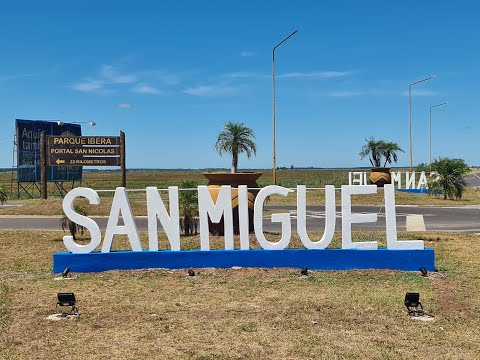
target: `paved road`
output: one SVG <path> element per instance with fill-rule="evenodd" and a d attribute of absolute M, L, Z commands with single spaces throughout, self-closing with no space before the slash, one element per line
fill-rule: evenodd
<path fill-rule="evenodd" d="M 471 174 L 465 177 L 465 180 L 467 184 L 467 186 L 472 187 L 480 187 L 480 172 L 472 174 Z"/>
<path fill-rule="evenodd" d="M 423 215 L 426 231 L 453 231 L 475 233 L 480 233 L 480 206 L 447 207 L 415 206 L 396 206 L 398 231 L 406 231 L 406 215 Z M 0 229 L 57 230 L 61 230 L 60 217 L 22 216 L 0 216 Z M 312 231 L 323 231 L 324 221 L 324 206 L 309 206 L 307 210 L 307 230 Z M 377 223 L 352 225 L 352 230 L 385 230 L 385 224 L 383 208 L 378 217 Z M 282 212 L 289 211 L 292 215 L 292 230 L 296 233 L 296 212 L 294 206 L 267 206 L 266 209 Z M 380 207 L 366 206 L 352 206 L 352 213 L 378 213 Z M 272 232 L 280 231 L 280 224 L 274 224 L 270 222 L 269 217 L 265 216 L 264 230 Z M 143 231 L 147 230 L 147 217 L 136 217 L 138 230 Z M 106 229 L 107 217 L 92 217 L 99 225 L 101 229 Z M 341 210 L 337 207 L 336 231 L 341 231 Z"/>

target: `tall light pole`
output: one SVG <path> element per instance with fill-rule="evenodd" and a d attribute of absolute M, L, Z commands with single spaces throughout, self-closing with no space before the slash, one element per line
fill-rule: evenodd
<path fill-rule="evenodd" d="M 287 40 L 298 32 L 298 30 L 294 30 L 292 33 L 275 46 L 272 51 L 272 101 L 273 135 L 273 184 L 276 185 L 276 116 L 275 95 L 275 52 L 276 48 L 283 44 Z"/>
<path fill-rule="evenodd" d="M 429 112 L 430 115 L 429 120 L 429 164 L 430 172 L 432 169 L 432 109 L 436 107 L 442 106 L 447 104 L 447 102 L 445 102 L 430 107 Z"/>
<path fill-rule="evenodd" d="M 413 161 L 412 140 L 412 117 L 411 96 L 411 88 L 412 86 L 432 79 L 436 77 L 436 75 L 420 80 L 414 82 L 409 85 L 409 109 L 410 129 L 410 172 L 412 172 L 413 166 Z"/>

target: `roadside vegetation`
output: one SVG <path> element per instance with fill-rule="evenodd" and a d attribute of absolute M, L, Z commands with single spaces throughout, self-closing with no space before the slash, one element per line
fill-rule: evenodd
<path fill-rule="evenodd" d="M 436 252 L 436 266 L 444 277 L 422 277 L 419 272 L 377 271 L 311 271 L 307 278 L 300 278 L 300 269 L 195 269 L 196 277 L 187 276 L 187 270 L 173 271 L 155 269 L 136 271 L 111 271 L 102 273 L 72 274 L 78 279 L 66 281 L 54 281 L 51 272 L 53 252 L 64 251 L 61 232 L 0 231 L 0 359 L 41 359 L 64 358 L 93 359 L 114 358 L 211 359 L 321 359 L 350 358 L 364 359 L 409 358 L 414 354 L 418 358 L 441 359 L 477 359 L 480 351 L 480 286 L 478 254 L 480 250 L 478 235 L 421 233 L 399 233 L 401 239 L 424 239 Z M 77 297 L 81 315 L 78 319 L 49 322 L 45 317 L 56 312 L 56 293 L 72 290 Z M 420 292 L 424 309 L 435 316 L 435 321 L 427 324 L 407 317 L 403 301 L 406 292 Z M 355 240 L 377 240 L 384 246 L 384 234 L 378 233 L 354 233 Z M 182 248 L 199 248 L 199 236 L 182 237 Z M 125 249 L 129 243 L 122 236 L 114 241 L 114 249 Z M 221 248 L 224 238 L 210 237 L 214 248 Z M 166 248 L 168 240 L 161 234 L 161 248 Z M 334 246 L 338 246 L 341 236 L 336 233 Z M 274 234 L 267 234 L 270 242 L 279 237 Z M 142 241 L 147 244 L 147 233 L 141 233 Z M 301 246 L 296 236 L 292 246 Z"/>
<path fill-rule="evenodd" d="M 3 186 L 4 185 L 0 184 L 0 204 L 2 204 L 2 205 L 7 202 L 8 197 L 6 191 Z"/>
<path fill-rule="evenodd" d="M 432 164 L 432 171 L 434 171 L 438 174 L 438 178 L 436 181 L 432 181 L 429 187 L 430 194 L 438 194 L 442 193 L 444 200 L 449 199 L 461 199 L 466 188 L 466 184 L 464 177 L 471 171 L 463 159 L 443 158 L 435 159 L 435 160 Z"/>
<path fill-rule="evenodd" d="M 84 232 L 86 229 L 82 226 L 74 222 L 67 217 L 64 213 L 61 222 L 61 227 L 63 231 L 68 230 L 73 238 L 73 240 L 77 240 L 78 239 L 78 235 L 83 236 Z M 76 213 L 85 216 L 87 216 L 87 212 L 84 207 L 78 204 L 74 204 L 74 209 Z"/>
<path fill-rule="evenodd" d="M 179 192 L 179 212 L 181 225 L 181 229 L 184 235 L 193 235 L 198 233 L 198 219 L 196 218 L 198 215 L 198 195 L 197 191 L 191 190 L 185 190 Z M 197 187 L 196 183 L 192 181 L 183 181 L 180 188 L 185 189 L 192 189 Z"/>

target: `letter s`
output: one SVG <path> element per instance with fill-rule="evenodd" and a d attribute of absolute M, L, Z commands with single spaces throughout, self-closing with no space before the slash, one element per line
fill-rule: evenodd
<path fill-rule="evenodd" d="M 72 236 L 64 236 L 63 241 L 66 248 L 73 253 L 90 253 L 101 244 L 101 233 L 99 227 L 95 221 L 85 216 L 76 213 L 74 209 L 74 200 L 78 197 L 84 197 L 88 199 L 90 203 L 96 205 L 100 204 L 100 199 L 97 192 L 89 188 L 78 187 L 67 193 L 63 201 L 63 210 L 66 216 L 73 222 L 86 228 L 91 233 L 91 239 L 90 243 L 86 245 L 82 245 L 75 243 Z"/>

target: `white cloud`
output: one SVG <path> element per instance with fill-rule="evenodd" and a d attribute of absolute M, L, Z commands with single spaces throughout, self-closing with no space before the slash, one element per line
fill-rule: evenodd
<path fill-rule="evenodd" d="M 131 104 L 127 103 L 119 103 L 118 105 L 117 103 L 117 108 L 122 109 L 129 109 L 133 106 Z"/>
<path fill-rule="evenodd" d="M 163 91 L 160 90 L 154 87 L 144 84 L 139 84 L 132 88 L 132 92 L 142 94 L 158 95 L 163 94 Z"/>
<path fill-rule="evenodd" d="M 278 78 L 285 78 L 312 79 L 316 78 L 321 79 L 337 78 L 344 77 L 350 75 L 350 72 L 344 71 L 315 71 L 311 72 L 298 72 L 282 73 L 274 75 Z M 223 75 L 224 77 L 233 78 L 270 78 L 273 76 L 270 74 L 265 74 L 250 72 L 234 72 Z"/>
<path fill-rule="evenodd" d="M 160 80 L 166 85 L 177 85 L 180 81 L 179 77 L 173 74 L 167 74 L 160 76 Z"/>
<path fill-rule="evenodd" d="M 98 76 L 94 77 L 89 77 L 71 86 L 72 90 L 83 92 L 95 92 L 104 94 L 119 91 L 125 85 L 130 85 L 127 89 L 135 93 L 144 94 L 157 95 L 164 94 L 164 91 L 153 85 L 148 85 L 143 81 L 148 81 L 167 86 L 172 86 L 177 85 L 180 81 L 177 75 L 154 70 L 138 71 L 134 73 L 123 73 L 116 67 L 112 65 L 102 65 L 98 72 Z"/>
<path fill-rule="evenodd" d="M 242 51 L 240 54 L 240 56 L 245 57 L 252 57 L 256 56 L 256 53 L 252 51 Z"/>
<path fill-rule="evenodd" d="M 183 92 L 186 94 L 196 96 L 221 96 L 230 94 L 235 91 L 234 87 L 228 85 L 222 84 L 216 85 L 201 85 L 194 87 L 187 88 Z"/>
<path fill-rule="evenodd" d="M 72 89 L 82 92 L 97 92 L 103 89 L 104 83 L 101 81 L 92 79 L 88 79 L 84 81 L 73 85 L 72 84 Z"/>
<path fill-rule="evenodd" d="M 438 92 L 430 90 L 417 89 L 413 89 L 411 93 L 415 96 L 434 96 L 438 95 Z M 406 96 L 410 95 L 408 91 L 404 91 L 402 94 Z"/>
<path fill-rule="evenodd" d="M 328 96 L 337 97 L 351 97 L 365 95 L 367 94 L 367 92 L 355 91 L 334 91 L 330 93 L 329 92 Z"/>
<path fill-rule="evenodd" d="M 137 81 L 137 76 L 133 75 L 120 74 L 113 66 L 109 65 L 102 65 L 100 72 L 101 77 L 107 81 L 107 82 L 117 84 L 128 84 L 133 83 Z"/>
<path fill-rule="evenodd" d="M 287 73 L 276 75 L 276 77 L 281 78 L 321 78 L 325 79 L 332 78 L 344 77 L 350 74 L 349 72 L 343 71 L 315 71 L 313 72 L 295 72 Z"/>
<path fill-rule="evenodd" d="M 224 75 L 224 77 L 231 78 L 264 78 L 271 77 L 271 75 L 268 75 L 250 72 L 232 72 L 234 73 L 229 73 Z"/>

